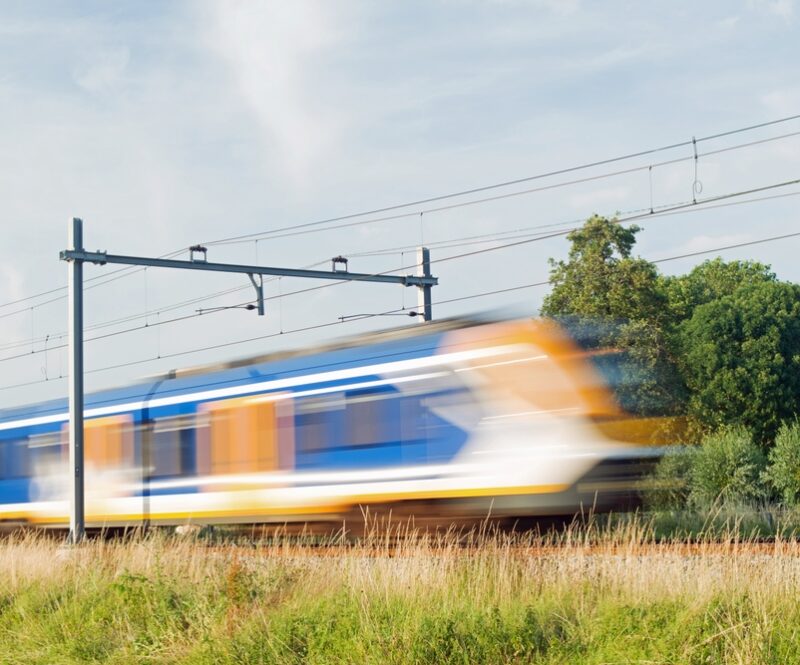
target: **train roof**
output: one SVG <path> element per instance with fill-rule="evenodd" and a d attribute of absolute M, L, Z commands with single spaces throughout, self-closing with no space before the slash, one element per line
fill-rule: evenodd
<path fill-rule="evenodd" d="M 231 385 L 242 384 L 264 375 L 264 370 L 281 374 L 299 374 L 307 368 L 301 359 L 332 354 L 338 356 L 334 364 L 356 364 L 362 359 L 361 353 L 338 353 L 380 345 L 407 342 L 439 335 L 449 330 L 479 325 L 495 319 L 473 317 L 469 319 L 454 318 L 412 326 L 406 326 L 352 336 L 331 342 L 297 349 L 245 357 L 221 363 L 213 363 L 154 375 L 124 386 L 97 391 L 86 395 L 86 408 L 111 405 L 140 400 L 148 401 L 154 397 L 195 390 L 208 385 Z M 64 412 L 67 408 L 66 398 L 57 399 L 0 410 L 0 422 Z M 403 354 L 420 355 L 430 351 L 423 346 L 413 345 L 397 352 Z"/>
<path fill-rule="evenodd" d="M 484 324 L 494 319 L 474 317 L 469 318 L 456 317 L 412 326 L 404 326 L 354 335 L 337 339 L 333 341 L 312 346 L 285 350 L 234 359 L 229 361 L 200 365 L 175 371 L 175 377 L 185 377 L 258 364 L 268 363 L 375 344 L 390 342 Z M 147 381 L 164 376 L 160 374 L 147 377 Z"/>

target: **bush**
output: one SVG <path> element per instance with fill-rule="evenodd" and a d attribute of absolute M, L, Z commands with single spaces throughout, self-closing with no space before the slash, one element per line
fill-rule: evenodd
<path fill-rule="evenodd" d="M 796 421 L 790 424 L 782 424 L 777 434 L 774 446 L 769 454 L 769 465 L 764 475 L 765 479 L 776 491 L 787 505 L 797 503 L 800 498 L 800 424 Z"/>
<path fill-rule="evenodd" d="M 678 510 L 686 507 L 689 496 L 692 461 L 696 448 L 669 450 L 660 460 L 653 471 L 652 483 L 645 496 L 647 507 L 657 510 Z"/>
<path fill-rule="evenodd" d="M 763 452 L 754 442 L 749 431 L 739 425 L 720 429 L 714 433 L 705 437 L 701 446 L 692 457 L 691 484 L 691 498 L 699 505 L 715 502 L 720 500 L 733 503 L 751 501 L 763 497 L 765 494 L 761 479 L 766 463 Z"/>

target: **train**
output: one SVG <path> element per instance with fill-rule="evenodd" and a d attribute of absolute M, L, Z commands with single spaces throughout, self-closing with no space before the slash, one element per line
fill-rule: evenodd
<path fill-rule="evenodd" d="M 446 523 L 474 519 L 516 520 L 534 516 L 574 514 L 578 510 L 609 510 L 633 500 L 644 469 L 657 458 L 658 448 L 636 434 L 637 422 L 619 407 L 612 390 L 592 359 L 559 324 L 549 320 L 447 320 L 375 333 L 321 346 L 171 372 L 124 387 L 88 394 L 85 400 L 85 515 L 88 528 L 198 524 L 334 524 L 372 511 Z M 68 403 L 63 399 L 0 411 L 0 524 L 64 528 L 69 515 Z"/>

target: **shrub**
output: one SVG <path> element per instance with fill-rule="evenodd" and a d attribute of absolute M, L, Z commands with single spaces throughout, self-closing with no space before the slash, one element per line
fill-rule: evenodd
<path fill-rule="evenodd" d="M 701 446 L 693 456 L 691 475 L 691 496 L 695 503 L 702 505 L 720 500 L 733 503 L 753 500 L 763 497 L 765 493 L 761 481 L 761 477 L 765 467 L 765 459 L 762 450 L 755 444 L 749 431 L 740 426 L 723 428 L 705 437 Z"/>
<path fill-rule="evenodd" d="M 787 505 L 797 503 L 800 498 L 800 424 L 795 420 L 792 424 L 782 423 L 777 435 L 774 446 L 769 454 L 769 465 L 764 475 L 765 479 L 776 491 Z"/>
<path fill-rule="evenodd" d="M 648 507 L 657 510 L 677 510 L 685 507 L 689 497 L 692 461 L 696 448 L 669 450 L 657 464 L 653 473 L 652 483 L 645 496 Z"/>

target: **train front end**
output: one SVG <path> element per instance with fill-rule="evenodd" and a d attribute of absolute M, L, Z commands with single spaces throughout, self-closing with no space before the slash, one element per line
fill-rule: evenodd
<path fill-rule="evenodd" d="M 450 331 L 444 338 L 439 352 L 454 359 L 449 369 L 465 387 L 465 403 L 442 404 L 435 409 L 443 419 L 460 424 L 469 434 L 468 440 L 451 462 L 450 473 L 459 476 L 464 494 L 446 508 L 453 514 L 515 518 L 546 515 L 572 515 L 578 512 L 623 510 L 639 504 L 642 481 L 658 459 L 662 449 L 653 442 L 658 420 L 634 418 L 620 409 L 609 386 L 590 358 L 591 354 L 578 347 L 561 326 L 547 319 L 496 323 Z"/>

